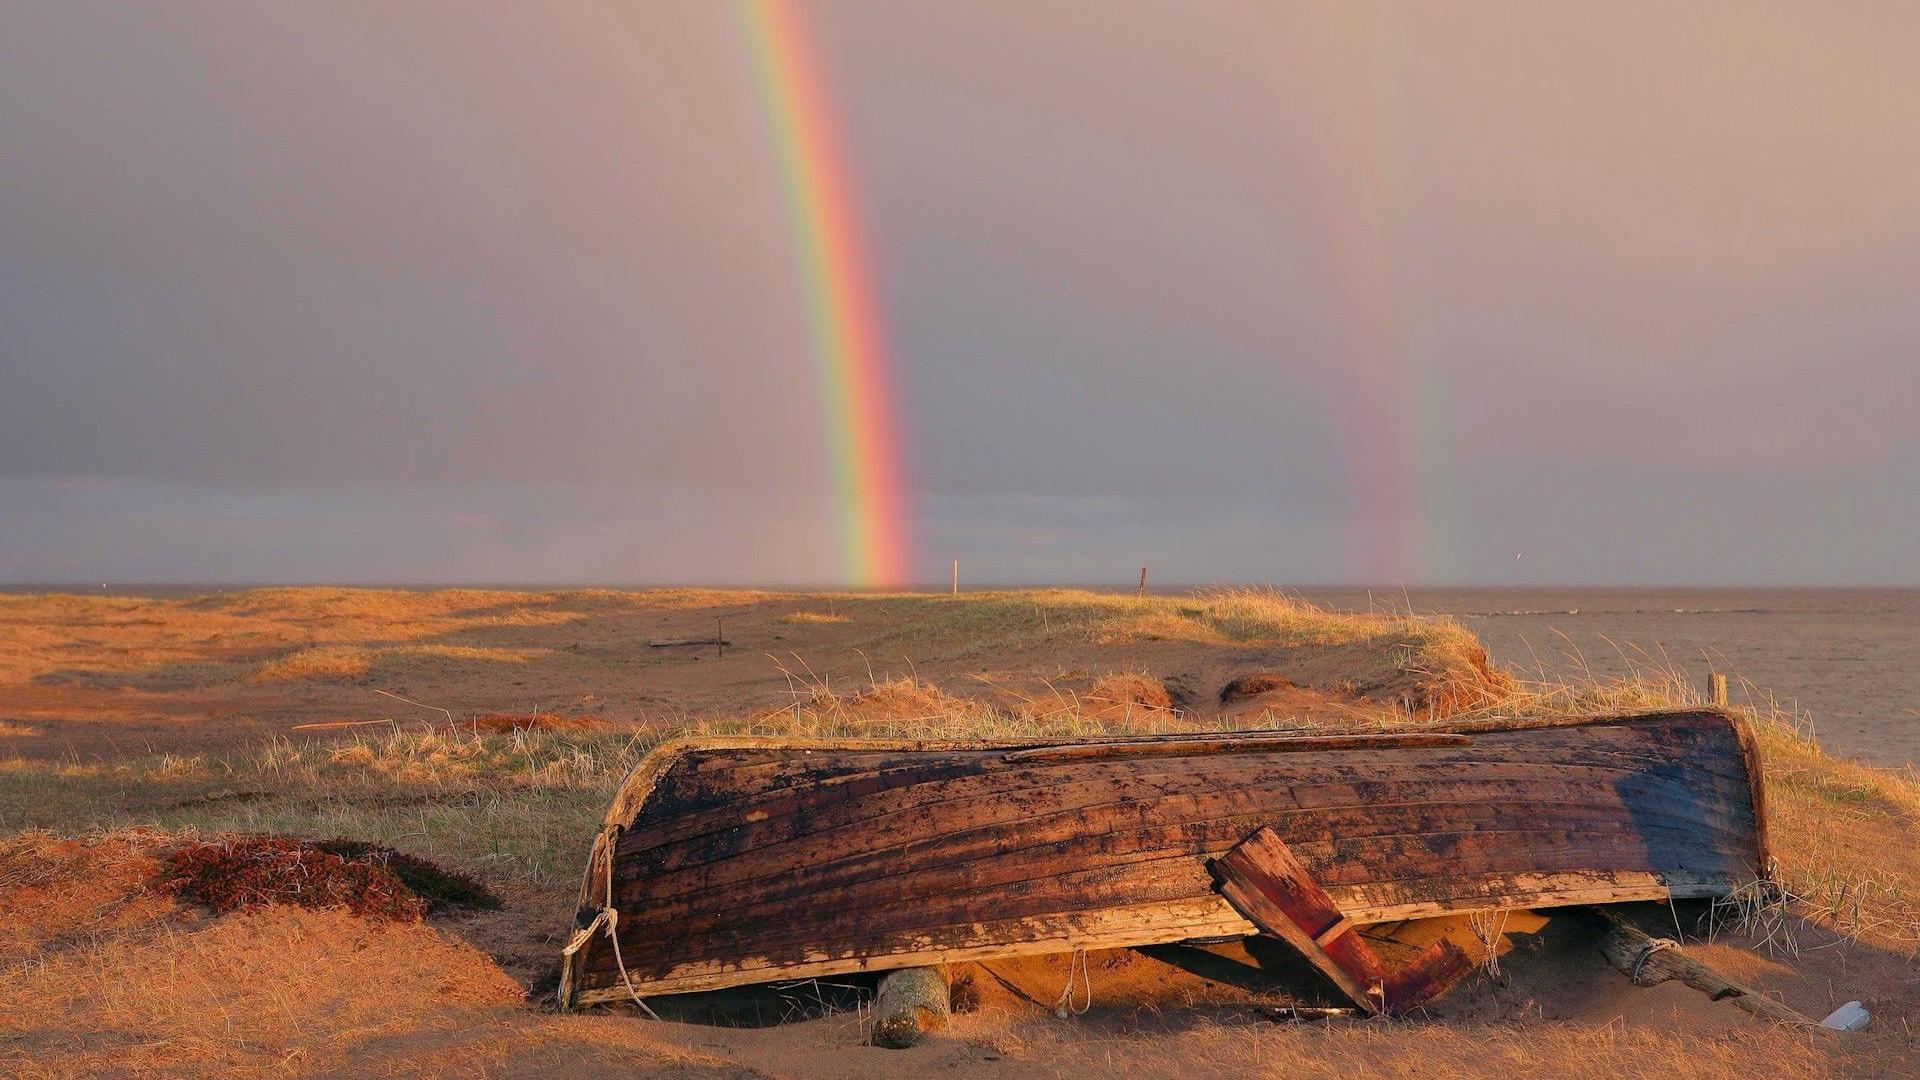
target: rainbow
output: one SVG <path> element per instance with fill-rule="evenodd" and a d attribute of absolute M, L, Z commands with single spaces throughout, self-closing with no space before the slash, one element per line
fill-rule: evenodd
<path fill-rule="evenodd" d="M 1429 320 L 1404 263 L 1407 193 L 1400 180 L 1411 170 L 1395 153 L 1406 137 L 1391 76 L 1403 44 L 1392 20 L 1358 4 L 1292 8 L 1283 28 L 1290 47 L 1290 72 L 1315 92 L 1298 94 L 1281 114 L 1310 207 L 1303 236 L 1326 281 L 1328 313 L 1336 334 L 1332 356 L 1342 369 L 1333 409 L 1340 419 L 1349 498 L 1347 575 L 1350 581 L 1386 585 L 1425 580 L 1434 546 L 1451 539 L 1452 488 L 1444 384 L 1427 360 L 1433 347 L 1423 334 Z"/>
<path fill-rule="evenodd" d="M 897 428 L 895 398 L 883 323 L 874 298 L 856 202 L 837 125 L 800 15 L 791 0 L 736 0 L 734 7 L 749 53 L 778 164 L 811 334 L 811 346 L 829 438 L 843 576 L 849 584 L 865 587 L 903 584 L 911 561 L 903 457 Z"/>

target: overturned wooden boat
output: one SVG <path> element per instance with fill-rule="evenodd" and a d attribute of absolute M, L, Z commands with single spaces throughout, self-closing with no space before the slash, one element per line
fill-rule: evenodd
<path fill-rule="evenodd" d="M 1240 937 L 1257 930 L 1220 892 L 1213 862 L 1257 832 L 1283 845 L 1348 923 L 1364 924 L 1474 911 L 1724 895 L 1766 873 L 1767 853 L 1759 769 L 1750 732 L 1740 718 L 1714 709 L 1548 721 L 1480 721 L 1420 732 L 1338 735 L 1261 732 L 1021 743 L 694 738 L 659 747 L 638 766 L 615 797 L 585 875 L 576 929 L 564 952 L 561 1002 L 573 1005 L 791 979 L 1016 955 Z"/>

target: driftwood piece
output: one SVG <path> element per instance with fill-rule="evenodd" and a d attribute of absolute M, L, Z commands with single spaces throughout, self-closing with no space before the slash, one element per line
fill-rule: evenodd
<path fill-rule="evenodd" d="M 1376 1014 L 1397 1015 L 1447 989 L 1470 969 L 1472 963 L 1461 949 L 1447 940 L 1437 941 L 1405 966 L 1390 970 L 1272 828 L 1263 827 L 1214 862 L 1223 894 L 1236 909 L 1264 933 L 1289 942 L 1358 1005 Z"/>
<path fill-rule="evenodd" d="M 713 637 L 702 637 L 700 638 L 673 638 L 653 639 L 649 640 L 648 645 L 655 648 L 687 646 L 703 646 L 712 645 L 724 647 L 732 644 L 730 640 Z"/>
<path fill-rule="evenodd" d="M 912 967 L 891 971 L 881 979 L 873 1005 L 873 1021 L 868 1039 L 872 1045 L 892 1049 L 903 1049 L 915 1045 L 925 1033 L 948 1022 L 950 1010 L 949 983 L 945 969 L 938 967 Z"/>
<path fill-rule="evenodd" d="M 1716 1000 L 1725 1000 L 1753 1015 L 1780 1022 L 1816 1026 L 1815 1020 L 1746 986 L 1738 983 L 1687 953 L 1671 939 L 1654 939 L 1614 911 L 1598 907 L 1588 909 L 1607 927 L 1598 946 L 1611 965 L 1627 975 L 1635 985 L 1650 986 L 1676 979 Z"/>

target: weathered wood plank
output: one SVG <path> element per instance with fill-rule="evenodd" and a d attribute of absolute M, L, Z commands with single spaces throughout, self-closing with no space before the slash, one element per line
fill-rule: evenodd
<path fill-rule="evenodd" d="M 1375 1013 L 1385 1011 L 1385 976 L 1369 955 L 1357 955 L 1346 932 L 1354 925 L 1337 908 L 1325 892 L 1312 884 L 1310 876 L 1271 830 L 1262 829 L 1215 861 L 1220 890 L 1234 908 L 1264 933 L 1286 941 L 1355 1003 Z M 1327 950 L 1341 950 L 1339 957 Z"/>
<path fill-rule="evenodd" d="M 801 744 L 755 737 L 675 744 L 643 760 L 609 809 L 612 842 L 596 845 L 581 896 L 588 917 L 612 894 L 626 965 L 644 994 L 1057 949 L 1152 944 L 1251 931 L 1213 890 L 1205 865 L 1260 825 L 1270 826 L 1343 913 L 1360 923 L 1466 911 L 1723 893 L 1756 872 L 1765 843 L 1747 736 L 1735 720 L 1705 711 L 1544 726 L 1462 725 L 1472 742 L 1348 744 L 1217 735 L 1105 742 L 1097 752 L 1054 752 L 1042 745 L 908 741 Z M 617 988 L 610 948 L 601 934 L 568 957 L 569 984 L 586 995 Z"/>
<path fill-rule="evenodd" d="M 782 979 L 971 960 L 1068 952 L 1076 948 L 1105 949 L 1246 936 L 1259 931 L 1216 894 L 1204 899 L 1053 917 L 1026 918 L 937 928 L 928 934 L 857 940 L 838 952 L 816 951 L 800 962 L 747 955 L 722 961 L 691 961 L 672 965 L 665 974 L 644 984 L 646 994 L 680 993 Z M 1556 907 L 1653 900 L 1725 894 L 1732 882 L 1686 880 L 1675 886 L 1649 875 L 1565 875 L 1535 875 L 1457 897 L 1401 903 L 1375 897 L 1376 907 L 1358 907 L 1342 899 L 1341 905 L 1359 923 L 1388 922 L 1520 907 Z M 579 1005 L 626 999 L 625 989 L 613 986 L 584 990 L 574 999 Z M 1124 909 L 1134 917 L 1116 922 L 1108 917 Z"/>
<path fill-rule="evenodd" d="M 1042 787 L 1008 784 L 1002 776 L 962 776 L 930 782 L 937 792 L 908 789 L 869 793 L 849 792 L 844 803 L 795 797 L 778 817 L 749 814 L 732 825 L 667 845 L 653 845 L 623 836 L 618 853 L 623 859 L 664 846 L 672 849 L 644 862 L 651 877 L 690 867 L 710 867 L 731 856 L 787 845 L 780 858 L 813 865 L 837 859 L 875 836 L 947 835 L 956 831 L 1102 808 L 1119 808 L 1192 796 L 1237 791 L 1249 806 L 1267 812 L 1462 802 L 1509 803 L 1531 798 L 1556 801 L 1631 800 L 1641 809 L 1696 818 L 1721 810 L 1735 815 L 1745 786 L 1685 783 L 1680 777 L 1594 773 L 1576 765 L 1554 770 L 1548 780 L 1525 768 L 1475 763 L 1452 765 L 1382 762 L 1375 780 L 1312 776 L 1290 779 L 1285 770 L 1220 768 L 1130 772 L 1071 778 Z"/>
<path fill-rule="evenodd" d="M 724 828 L 758 808 L 777 818 L 793 807 L 777 803 L 743 810 L 743 804 L 770 793 L 775 799 L 869 781 L 860 770 L 833 769 L 832 761 L 860 759 L 875 765 L 869 772 L 892 773 L 895 765 L 927 772 L 929 778 L 952 779 L 955 768 L 970 773 L 989 771 L 999 764 L 990 751 L 945 751 L 937 761 L 927 759 L 926 753 L 810 753 L 798 747 L 781 760 L 775 750 L 763 747 L 750 750 L 723 749 L 683 754 L 662 780 L 662 794 L 671 801 L 686 803 L 674 815 L 676 826 L 701 822 L 703 808 Z M 1580 765 L 1644 772 L 1652 761 L 1655 775 L 1683 776 L 1692 781 L 1708 776 L 1737 782 L 1743 780 L 1745 763 L 1725 758 L 1724 739 L 1708 741 L 1715 753 L 1703 758 L 1694 752 L 1702 745 L 1700 731 L 1613 731 L 1597 727 L 1585 742 L 1568 743 L 1564 732 L 1551 729 L 1529 731 L 1525 736 L 1537 742 L 1516 742 L 1517 732 L 1487 734 L 1482 755 L 1430 751 L 1416 759 L 1452 767 L 1474 763 Z M 728 784 L 738 797 L 704 806 L 701 795 L 714 796 L 714 791 L 682 790 L 680 784 L 693 782 Z M 608 823 L 625 826 L 636 823 L 619 815 L 630 799 L 617 799 Z M 729 762 L 720 775 L 698 776 L 716 756 Z M 1375 754 L 1362 758 L 1372 767 L 1390 766 L 1396 758 Z M 1244 767 L 1250 756 L 1236 751 L 1226 762 L 1232 767 Z M 795 769 L 787 774 L 759 775 L 761 769 Z M 1192 742 L 1184 737 L 1160 737 L 1153 742 Z M 753 753 L 756 764 L 744 764 L 736 755 Z M 1024 775 L 1045 777 L 1046 770 L 1030 767 Z M 666 833 L 659 840 L 678 840 L 677 833 Z M 910 786 L 897 779 L 883 787 Z M 1339 763 L 1341 756 L 1329 754 L 1325 760 Z M 1060 782 L 1041 778 L 1038 787 Z M 1315 774 L 1302 771 L 1302 781 Z M 1297 767 L 1311 770 L 1311 762 Z"/>
<path fill-rule="evenodd" d="M 1357 921 L 1376 921 L 1526 905 L 1554 906 L 1572 903 L 1606 903 L 1624 900 L 1723 894 L 1733 883 L 1724 879 L 1698 887 L 1645 874 L 1636 883 L 1613 875 L 1572 874 L 1536 875 L 1531 881 L 1467 879 L 1437 882 L 1424 889 L 1405 889 L 1389 897 L 1375 896 L 1374 901 L 1394 901 L 1390 906 L 1347 908 Z M 799 928 L 783 928 L 777 932 L 723 926 L 700 935 L 706 952 L 755 953 L 772 957 L 802 957 L 817 940 L 833 940 L 853 952 L 886 954 L 902 950 L 901 942 L 920 934 L 963 935 L 969 923 L 963 910 L 949 909 L 917 919 L 888 919 L 883 926 L 855 911 L 835 911 Z M 1089 885 L 1078 894 L 1069 915 L 1081 915 L 1146 899 L 1175 904 L 1204 886 L 1183 869 L 1149 878 Z M 650 977 L 673 970 L 678 934 L 662 940 L 633 942 L 632 953 L 651 960 L 629 960 L 629 967 Z M 1057 896 L 994 896 L 994 910 L 1019 918 L 1058 914 L 1063 906 Z M 1170 932 L 1156 943 L 1184 940 L 1188 935 Z M 659 953 L 651 953 L 647 946 L 665 946 Z"/>
<path fill-rule="evenodd" d="M 1383 964 L 1365 938 L 1354 932 L 1355 925 L 1275 832 L 1264 826 L 1212 863 L 1223 894 L 1243 916 L 1269 934 L 1288 942 L 1357 1004 L 1372 1012 L 1396 1015 L 1421 1004 L 1463 974 L 1471 965 L 1465 953 L 1448 941 L 1437 941 L 1408 964 L 1391 970 Z"/>
<path fill-rule="evenodd" d="M 653 994 L 690 992 L 781 979 L 954 963 L 984 959 L 1061 953 L 1081 949 L 1125 948 L 1135 945 L 1246 936 L 1257 931 L 1217 896 L 1209 896 L 1188 901 L 1113 908 L 1091 913 L 988 921 L 900 938 L 888 952 L 824 949 L 811 950 L 800 962 L 747 955 L 677 964 L 671 976 L 649 982 L 647 992 Z M 587 1004 L 625 999 L 624 988 L 584 988 L 574 1000 Z"/>
<path fill-rule="evenodd" d="M 1228 819 L 1106 834 L 1075 844 L 1062 839 L 1040 847 L 1016 847 L 982 858 L 919 864 L 882 851 L 863 862 L 857 877 L 794 873 L 783 880 L 761 880 L 753 890 L 737 890 L 725 911 L 746 917 L 757 907 L 800 898 L 813 905 L 843 905 L 859 900 L 863 907 L 890 907 L 925 897 L 1018 882 L 1049 874 L 1066 854 L 1082 867 L 1118 867 L 1141 858 L 1199 851 L 1216 854 L 1261 822 L 1257 815 L 1237 815 Z M 707 893 L 691 897 L 646 897 L 645 922 L 675 919 L 702 909 L 696 906 Z M 1574 818 L 1560 823 L 1579 827 L 1578 840 L 1598 843 L 1624 836 L 1624 826 L 1612 821 L 1606 829 Z M 1354 868 L 1332 866 L 1373 885 L 1397 878 L 1390 867 L 1357 861 Z M 1452 866 L 1453 877 L 1500 870 L 1491 858 Z M 1603 847 L 1579 847 L 1568 861 L 1591 864 L 1605 854 Z M 1552 869 L 1538 859 L 1532 859 L 1525 869 Z M 1719 867 L 1727 876 L 1737 876 L 1742 867 Z M 1675 859 L 1681 865 L 1694 862 L 1696 872 L 1704 859 Z M 1333 846 L 1315 846 L 1316 853 L 1327 853 Z M 1513 841 L 1511 831 L 1493 835 Z"/>
<path fill-rule="evenodd" d="M 733 893 L 722 910 L 702 909 L 685 898 L 636 901 L 664 937 L 715 932 L 727 924 L 751 920 L 759 909 L 775 918 L 783 902 L 800 899 L 813 908 L 859 910 L 866 930 L 886 930 L 894 919 L 923 922 L 996 900 L 1024 898 L 1035 883 L 1049 890 L 1035 902 L 1065 904 L 1094 901 L 1073 891 L 1077 876 L 1060 873 L 1063 865 L 1076 867 L 1075 874 L 1102 879 L 1116 891 L 1153 884 L 1163 863 L 1192 882 L 1201 878 L 1195 850 L 1221 852 L 1261 823 L 1255 815 L 1207 823 L 1121 831 L 933 867 L 900 864 L 898 873 L 845 884 L 826 883 L 810 874 L 796 873 L 774 896 Z M 1301 846 L 1315 854 L 1316 865 L 1331 866 L 1345 877 L 1377 884 L 1393 880 L 1396 869 L 1425 865 L 1415 854 L 1444 851 L 1452 856 L 1445 872 L 1407 880 L 1406 889 L 1475 880 L 1510 869 L 1514 851 L 1526 851 L 1530 871 L 1578 870 L 1606 859 L 1611 844 L 1641 836 L 1616 823 L 1604 829 L 1595 826 L 1379 838 L 1370 843 L 1359 837 Z M 1670 865 L 1645 867 L 1651 871 L 1680 871 L 1687 861 L 1676 857 Z M 1737 868 L 1725 867 L 1729 880 Z"/>
<path fill-rule="evenodd" d="M 1079 784 L 1119 783 L 1134 791 L 1160 784 L 1204 785 L 1189 767 L 1144 767 L 1132 762 L 1109 762 L 1104 769 L 1028 770 L 1020 775 L 1035 779 L 1009 783 L 1008 770 L 982 755 L 971 761 L 919 761 L 874 772 L 816 780 L 801 776 L 782 777 L 786 783 L 760 800 L 741 799 L 676 815 L 671 825 L 631 831 L 623 842 L 622 855 L 763 822 L 771 840 L 790 838 L 798 827 L 817 832 L 838 825 L 864 826 L 891 812 L 956 808 L 977 797 L 998 800 L 1062 795 Z M 1328 802 L 1354 799 L 1357 794 L 1340 785 L 1356 783 L 1356 769 L 1364 771 L 1366 784 L 1413 782 L 1442 769 L 1455 776 L 1536 780 L 1542 762 L 1453 755 L 1327 755 L 1325 761 L 1299 763 L 1252 754 L 1235 754 L 1230 761 L 1210 763 L 1210 770 L 1233 771 L 1240 786 L 1272 782 L 1277 775 L 1301 790 L 1327 788 Z M 1610 783 L 1625 775 L 1642 784 L 1670 783 L 1675 794 L 1697 791 L 1704 781 L 1717 791 L 1740 788 L 1748 782 L 1737 761 L 1722 769 L 1648 758 L 1648 746 L 1627 754 L 1602 756 L 1571 752 L 1552 764 L 1561 774 L 1594 783 Z M 931 783 L 942 785 L 937 797 L 907 789 Z M 796 825 L 794 816 L 805 811 L 804 824 Z M 1380 802 L 1378 791 L 1367 796 Z"/>
<path fill-rule="evenodd" d="M 810 808 L 799 809 L 779 834 L 757 831 L 754 822 L 741 822 L 730 835 L 688 840 L 669 853 L 619 843 L 618 856 L 626 869 L 616 880 L 647 876 L 662 894 L 687 890 L 669 887 L 680 870 L 695 869 L 703 887 L 754 876 L 754 866 L 722 869 L 719 864 L 733 857 L 779 858 L 795 864 L 826 868 L 873 849 L 877 838 L 890 846 L 937 838 L 950 851 L 980 840 L 1011 824 L 1025 835 L 1078 821 L 1077 835 L 1086 833 L 1083 819 L 1092 811 L 1119 824 L 1143 814 L 1160 821 L 1178 813 L 1196 821 L 1238 813 L 1260 813 L 1298 840 L 1316 816 L 1334 819 L 1356 808 L 1388 821 L 1400 816 L 1445 822 L 1450 807 L 1534 807 L 1563 804 L 1572 813 L 1611 815 L 1622 821 L 1644 820 L 1650 825 L 1674 824 L 1746 835 L 1752 831 L 1751 813 L 1739 802 L 1739 791 L 1718 792 L 1718 802 L 1693 791 L 1694 804 L 1674 803 L 1663 792 L 1620 783 L 1606 785 L 1506 780 L 1488 783 L 1458 774 L 1452 783 L 1421 781 L 1419 785 L 1345 785 L 1337 789 L 1287 787 L 1280 779 L 1248 782 L 1229 772 L 1201 782 L 1165 785 L 1144 781 L 1140 790 L 1130 791 L 1122 781 L 1029 799 L 1017 796 L 939 803 L 897 815 L 864 829 L 835 823 L 835 816 Z M 808 820 L 819 831 L 806 833 Z"/>

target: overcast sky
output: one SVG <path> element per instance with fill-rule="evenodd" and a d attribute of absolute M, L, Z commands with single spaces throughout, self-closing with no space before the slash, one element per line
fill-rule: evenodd
<path fill-rule="evenodd" d="M 842 1 L 804 6 L 847 146 L 898 381 L 921 580 L 941 580 L 952 557 L 980 582 L 1126 582 L 1145 561 L 1162 582 L 1920 583 L 1920 10 L 1905 2 L 1149 4 Z M 830 582 L 839 571 L 829 458 L 778 174 L 737 22 L 720 3 L 170 3 L 9 3 L 0 8 L 0 581 Z"/>

